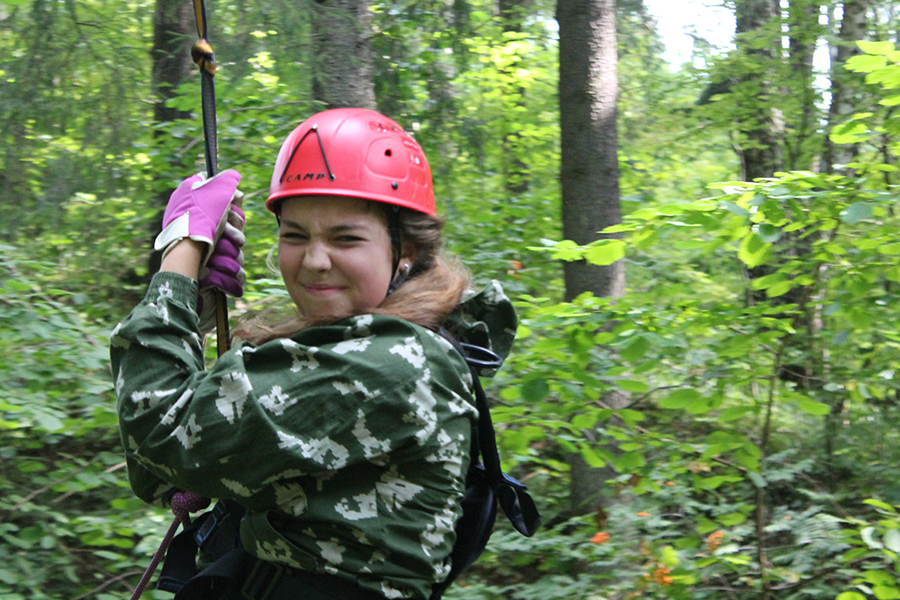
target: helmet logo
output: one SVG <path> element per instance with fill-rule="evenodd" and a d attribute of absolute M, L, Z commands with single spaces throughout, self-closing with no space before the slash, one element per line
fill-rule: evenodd
<path fill-rule="evenodd" d="M 287 171 L 291 164 L 296 153 L 303 142 L 310 133 L 315 133 L 318 141 L 319 147 L 323 157 L 330 181 L 336 178 L 331 169 L 328 160 L 321 137 L 318 130 L 318 124 L 313 124 L 309 130 L 302 136 L 293 149 L 286 163 L 280 179 L 280 183 L 302 180 L 320 179 L 324 177 L 325 173 L 305 173 L 301 178 L 300 174 L 285 178 Z"/>
<path fill-rule="evenodd" d="M 292 175 L 289 175 L 283 178 L 283 181 L 288 183 L 298 181 L 317 181 L 326 177 L 326 173 L 321 172 L 317 173 L 307 172 L 309 173 L 300 173 Z M 334 179 L 333 174 L 330 179 Z"/>

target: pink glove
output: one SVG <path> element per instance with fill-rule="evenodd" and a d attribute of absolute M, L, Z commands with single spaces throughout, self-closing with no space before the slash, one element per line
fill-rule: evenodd
<path fill-rule="evenodd" d="M 218 241 L 205 267 L 201 269 L 199 285 L 201 292 L 208 288 L 217 288 L 234 297 L 241 297 L 243 292 L 242 285 L 247 280 L 243 268 L 243 257 L 242 248 L 245 242 L 243 230 L 245 222 L 245 215 L 241 209 L 233 204 L 229 211 L 224 232 Z"/>
<path fill-rule="evenodd" d="M 237 192 L 237 187 L 241 177 L 237 171 L 227 170 L 209 179 L 200 173 L 184 180 L 172 194 L 167 205 L 163 220 L 163 230 L 156 239 L 154 246 L 156 250 L 163 250 L 163 257 L 178 241 L 187 238 L 206 244 L 207 248 L 201 260 L 201 266 L 205 265 L 213 253 L 213 249 L 224 230 L 230 206 Z"/>
<path fill-rule="evenodd" d="M 241 297 L 243 293 L 243 285 L 246 280 L 246 275 L 243 269 L 244 259 L 242 249 L 245 242 L 244 230 L 245 216 L 239 205 L 232 204 L 228 213 L 225 229 L 205 266 L 201 268 L 199 286 L 198 313 L 200 320 L 200 332 L 207 333 L 216 327 L 216 305 L 215 294 L 218 289 L 233 297 Z M 235 198 L 235 203 L 240 203 L 242 195 Z"/>

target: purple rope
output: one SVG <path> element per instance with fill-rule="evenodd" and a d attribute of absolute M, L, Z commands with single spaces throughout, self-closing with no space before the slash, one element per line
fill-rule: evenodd
<path fill-rule="evenodd" d="M 172 511 L 175 515 L 175 519 L 170 526 L 160 545 L 147 568 L 138 585 L 131 596 L 131 600 L 137 600 L 141 596 L 149 581 L 166 552 L 180 524 L 186 526 L 190 524 L 190 513 L 201 510 L 209 506 L 211 500 L 190 492 L 177 492 L 172 498 L 171 503 Z"/>

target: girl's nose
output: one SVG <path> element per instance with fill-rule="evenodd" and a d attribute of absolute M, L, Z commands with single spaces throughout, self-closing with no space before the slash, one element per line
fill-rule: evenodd
<path fill-rule="evenodd" d="M 331 265 L 330 257 L 326 245 L 320 242 L 315 241 L 308 243 L 303 259 L 303 267 L 312 271 L 321 271 L 328 270 Z"/>

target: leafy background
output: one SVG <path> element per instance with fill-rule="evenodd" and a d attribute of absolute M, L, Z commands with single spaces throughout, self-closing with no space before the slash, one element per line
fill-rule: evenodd
<path fill-rule="evenodd" d="M 620 141 L 622 237 L 581 247 L 560 238 L 556 45 L 552 3 L 535 0 L 520 32 L 506 31 L 487 2 L 404 2 L 373 3 L 379 105 L 414 131 L 430 158 L 451 247 L 472 269 L 479 283 L 498 278 L 516 299 L 522 323 L 513 358 L 489 386 L 506 467 L 532 488 L 547 527 L 528 540 L 500 524 L 483 559 L 448 593 L 448 598 L 686 598 L 899 599 L 898 368 L 897 288 L 900 278 L 895 162 L 900 54 L 889 41 L 863 42 L 842 73 L 856 79 L 859 105 L 828 138 L 856 150 L 848 171 L 818 174 L 813 161 L 829 132 L 818 126 L 788 171 L 755 183 L 739 181 L 734 115 L 749 102 L 778 103 L 790 124 L 803 110 L 790 93 L 774 100 L 737 87 L 706 104 L 697 103 L 710 84 L 761 69 L 789 90 L 789 66 L 738 51 L 697 46 L 692 62 L 674 70 L 663 61 L 654 23 L 639 2 L 619 2 Z M 153 120 L 149 72 L 153 6 L 148 0 L 21 0 L 0 2 L 0 207 L 0 584 L 2 599 L 119 599 L 132 590 L 172 517 L 131 497 L 121 456 L 106 349 L 108 333 L 142 295 L 159 194 L 203 166 L 197 80 L 185 84 L 170 104 L 195 116 L 161 126 Z M 263 206 L 275 149 L 300 116 L 312 112 L 307 21 L 298 6 L 284 1 L 216 3 L 220 151 L 221 165 L 242 171 L 248 217 L 248 294 L 232 308 L 235 317 L 279 288 L 264 264 L 276 232 Z M 560 261 L 583 259 L 598 265 L 625 260 L 629 290 L 617 301 L 586 296 L 564 303 Z M 608 477 L 603 507 L 586 514 L 570 505 L 570 464 L 576 455 Z M 896 25 L 884 2 L 872 39 L 891 40 Z M 516 161 L 529 165 L 527 191 L 511 191 L 508 176 Z M 824 123 L 824 89 L 813 89 L 820 99 L 815 120 Z"/>

